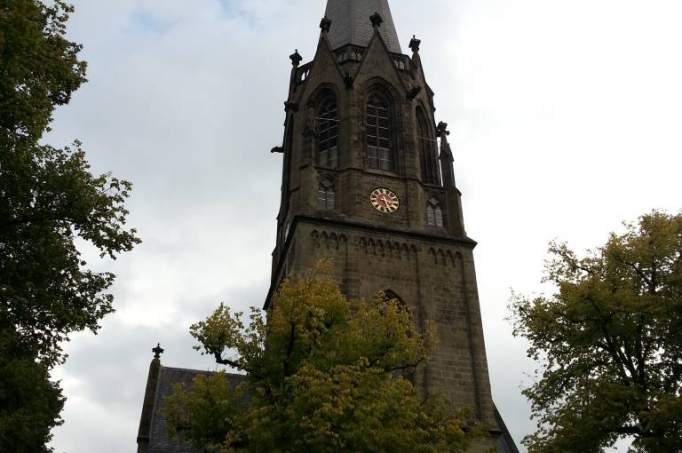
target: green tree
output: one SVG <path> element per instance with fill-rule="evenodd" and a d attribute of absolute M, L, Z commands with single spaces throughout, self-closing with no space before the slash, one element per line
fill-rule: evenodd
<path fill-rule="evenodd" d="M 86 64 L 77 58 L 82 46 L 66 40 L 65 35 L 68 16 L 74 9 L 62 0 L 53 0 L 47 5 L 37 0 L 0 0 L 0 143 L 4 152 L 7 146 L 21 142 L 36 143 L 48 128 L 55 107 L 69 103 L 73 92 L 77 90 L 85 80 Z"/>
<path fill-rule="evenodd" d="M 330 279 L 317 273 L 307 278 L 283 283 L 275 298 L 266 324 L 259 310 L 253 309 L 247 326 L 242 315 L 222 306 L 205 321 L 192 326 L 191 333 L 199 342 L 202 353 L 215 357 L 218 363 L 230 366 L 247 374 L 246 380 L 238 388 L 232 388 L 225 374 L 220 373 L 198 378 L 190 389 L 176 388 L 165 406 L 172 435 L 181 435 L 203 451 L 224 452 L 336 452 L 340 451 L 445 452 L 463 452 L 473 433 L 465 412 L 454 413 L 446 400 L 434 397 L 424 401 L 418 394 L 409 377 L 426 358 L 433 341 L 431 333 L 419 334 L 407 309 L 395 300 L 387 301 L 380 296 L 370 301 L 348 301 Z"/>
<path fill-rule="evenodd" d="M 90 271 L 77 245 L 88 245 L 111 259 L 139 243 L 135 230 L 125 228 L 127 213 L 124 204 L 132 185 L 107 175 L 93 175 L 80 142 L 61 150 L 42 143 L 56 107 L 68 103 L 73 93 L 85 80 L 86 64 L 77 58 L 82 46 L 65 39 L 66 27 L 72 7 L 61 0 L 0 0 L 0 340 L 0 367 L 4 376 L 0 390 L 0 451 L 39 451 L 37 445 L 47 443 L 50 429 L 59 423 L 63 398 L 57 384 L 49 382 L 49 371 L 65 359 L 61 346 L 70 333 L 84 329 L 97 330 L 101 319 L 112 310 L 112 296 L 105 293 L 114 281 L 113 274 Z"/>
<path fill-rule="evenodd" d="M 45 447 L 51 439 L 50 431 L 53 426 L 60 423 L 59 414 L 63 408 L 64 400 L 61 390 L 58 385 L 50 380 L 48 367 L 36 361 L 31 346 L 27 345 L 7 330 L 2 330 L 0 334 L 0 392 L 0 451 L 16 453 L 39 453 L 50 451 Z"/>
<path fill-rule="evenodd" d="M 557 287 L 554 296 L 533 298 L 516 297 L 513 306 L 515 333 L 530 341 L 529 356 L 543 363 L 539 380 L 526 391 L 540 429 L 524 441 L 530 452 L 600 452 L 622 438 L 634 438 L 633 452 L 682 452 L 682 216 L 655 212 L 640 217 L 638 224 L 628 224 L 625 234 L 612 234 L 604 246 L 580 258 L 565 245 L 551 244 L 546 279 Z"/>

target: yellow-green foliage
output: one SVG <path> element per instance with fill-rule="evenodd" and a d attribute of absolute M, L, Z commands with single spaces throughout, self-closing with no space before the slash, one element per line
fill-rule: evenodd
<path fill-rule="evenodd" d="M 199 350 L 216 358 L 219 363 L 230 365 L 249 374 L 245 384 L 237 389 L 231 389 L 224 374 L 199 378 L 189 391 L 178 387 L 167 401 L 167 413 L 174 435 L 178 433 L 198 447 L 217 452 L 340 452 L 462 452 L 473 432 L 470 426 L 465 431 L 466 413 L 453 413 L 446 401 L 434 397 L 425 402 L 418 394 L 409 378 L 426 358 L 433 341 L 430 328 L 424 336 L 416 330 L 409 311 L 397 300 L 386 301 L 382 294 L 370 301 L 360 300 L 349 302 L 323 271 L 317 271 L 307 278 L 284 282 L 274 299 L 267 324 L 258 310 L 253 310 L 248 327 L 242 320 L 243 316 L 222 306 L 208 319 L 192 327 L 191 333 L 200 343 Z"/>
<path fill-rule="evenodd" d="M 516 334 L 525 337 L 530 343 L 529 355 L 543 363 L 537 383 L 524 392 L 531 401 L 535 417 L 539 420 L 539 431 L 525 440 L 530 452 L 600 452 L 620 438 L 634 438 L 633 451 L 670 453 L 682 450 L 682 218 L 654 211 L 642 217 L 638 224 L 627 225 L 627 233 L 620 235 L 612 234 L 606 245 L 581 259 L 564 245 L 553 244 L 550 251 L 553 258 L 548 264 L 548 280 L 556 285 L 558 291 L 551 297 L 517 298 L 513 306 Z"/>

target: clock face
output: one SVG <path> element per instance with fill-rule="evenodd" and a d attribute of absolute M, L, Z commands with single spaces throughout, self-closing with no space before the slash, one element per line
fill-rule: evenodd
<path fill-rule="evenodd" d="M 400 200 L 397 194 L 390 190 L 385 188 L 377 188 L 370 193 L 370 203 L 375 209 L 383 213 L 392 213 L 397 211 L 400 206 Z"/>

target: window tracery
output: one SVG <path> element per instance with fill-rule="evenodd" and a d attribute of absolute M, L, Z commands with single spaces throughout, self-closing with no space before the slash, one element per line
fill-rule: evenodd
<path fill-rule="evenodd" d="M 418 140 L 420 151 L 420 157 L 422 176 L 422 181 L 426 184 L 440 184 L 439 172 L 436 151 L 435 140 L 431 133 L 431 129 L 422 110 L 417 109 Z"/>
<path fill-rule="evenodd" d="M 426 222 L 428 226 L 432 226 L 440 228 L 444 228 L 444 220 L 443 211 L 440 203 L 436 198 L 432 198 L 427 202 L 426 215 Z"/>
<path fill-rule="evenodd" d="M 334 169 L 338 167 L 339 152 L 338 147 L 338 132 L 339 126 L 337 102 L 335 96 L 331 93 L 327 93 L 319 105 L 317 112 L 316 124 L 318 143 L 318 165 L 327 168 Z"/>
<path fill-rule="evenodd" d="M 367 146 L 368 162 L 369 168 L 387 171 L 394 171 L 395 167 L 392 139 L 391 110 L 389 100 L 379 92 L 371 93 L 367 103 L 366 116 Z"/>
<path fill-rule="evenodd" d="M 334 210 L 336 207 L 336 194 L 333 182 L 328 179 L 323 179 L 319 184 L 317 201 L 318 209 L 327 210 Z"/>

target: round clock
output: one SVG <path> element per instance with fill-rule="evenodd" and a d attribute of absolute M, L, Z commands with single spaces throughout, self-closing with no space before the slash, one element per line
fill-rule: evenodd
<path fill-rule="evenodd" d="M 400 206 L 400 200 L 397 194 L 390 190 L 385 188 L 377 188 L 370 193 L 370 203 L 375 209 L 383 213 L 392 213 L 398 210 Z"/>

